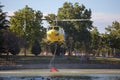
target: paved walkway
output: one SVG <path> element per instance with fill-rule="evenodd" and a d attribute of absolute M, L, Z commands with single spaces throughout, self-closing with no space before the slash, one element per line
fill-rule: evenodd
<path fill-rule="evenodd" d="M 118 69 L 59 69 L 58 68 L 59 72 L 50 72 L 50 70 L 48 69 L 23 69 L 21 70 L 12 70 L 4 71 L 0 71 L 0 77 L 5 76 L 3 77 L 8 76 L 54 76 L 52 75 L 57 76 L 62 76 L 65 75 L 63 76 L 67 75 L 66 76 L 70 75 L 68 76 L 73 75 L 77 75 L 75 76 L 80 75 L 85 75 L 83 74 L 87 75 L 88 73 L 88 75 L 103 74 L 110 74 L 115 75 L 113 74 L 118 75 L 120 74 L 120 70 Z"/>

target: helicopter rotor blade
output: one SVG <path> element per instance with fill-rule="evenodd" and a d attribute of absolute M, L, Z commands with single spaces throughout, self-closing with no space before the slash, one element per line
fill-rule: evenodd
<path fill-rule="evenodd" d="M 58 21 L 90 21 L 90 19 L 60 19 L 62 20 L 57 20 Z M 57 21 L 55 20 L 53 20 L 53 21 Z"/>
<path fill-rule="evenodd" d="M 44 18 L 43 18 L 40 20 L 48 20 Z"/>

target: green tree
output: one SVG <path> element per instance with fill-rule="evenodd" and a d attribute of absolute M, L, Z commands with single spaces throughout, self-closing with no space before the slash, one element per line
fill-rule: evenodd
<path fill-rule="evenodd" d="M 5 18 L 7 17 L 6 12 L 4 12 L 2 11 L 2 7 L 4 7 L 4 6 L 0 4 L 0 30 L 3 29 L 7 29 L 5 28 L 9 27 L 8 25 L 9 21 Z"/>
<path fill-rule="evenodd" d="M 100 45 L 98 55 L 99 57 L 101 52 L 102 56 L 104 54 L 105 56 L 108 52 L 109 43 L 108 38 L 109 40 L 109 35 L 106 33 L 104 33 L 100 35 L 100 42 L 99 47 Z"/>
<path fill-rule="evenodd" d="M 5 40 L 5 44 L 3 45 L 5 45 L 8 52 L 9 54 L 9 51 L 12 55 L 16 55 L 19 54 L 20 50 L 19 41 L 19 37 L 15 34 L 9 31 L 6 31 L 4 34 Z"/>
<path fill-rule="evenodd" d="M 36 56 L 40 54 L 41 52 L 41 47 L 38 40 L 35 40 L 32 46 L 31 53 L 32 51 L 32 55 L 33 54 Z"/>
<path fill-rule="evenodd" d="M 19 37 L 15 34 L 11 32 L 8 30 L 6 31 L 5 31 L 3 36 L 5 37 L 4 42 L 5 49 L 7 50 L 7 56 L 10 52 L 12 55 L 16 55 L 19 54 L 20 50 L 19 41 Z"/>
<path fill-rule="evenodd" d="M 42 19 L 43 15 L 40 11 L 36 11 L 26 5 L 25 8 L 19 10 L 15 12 L 14 11 L 14 16 L 11 17 L 10 22 L 10 30 L 16 34 L 24 38 L 26 43 L 25 47 L 30 48 L 34 40 L 37 39 L 40 41 L 42 40 L 42 39 L 45 35 L 45 29 L 42 25 Z"/>
<path fill-rule="evenodd" d="M 100 44 L 101 41 L 99 40 L 101 40 L 100 35 L 100 33 L 99 33 L 97 28 L 95 26 L 91 32 L 91 39 L 92 37 L 91 42 L 91 49 L 93 54 L 94 52 L 94 55 L 97 53 L 99 48 L 101 47 Z"/>
<path fill-rule="evenodd" d="M 6 52 L 4 44 L 4 39 L 5 37 L 3 35 L 5 31 L 6 31 L 9 26 L 8 25 L 9 22 L 6 18 L 7 16 L 5 11 L 4 13 L 2 9 L 4 6 L 0 4 L 0 54 Z"/>
<path fill-rule="evenodd" d="M 77 21 L 69 22 L 69 21 L 65 23 L 66 22 L 60 22 L 63 23 L 59 25 L 63 26 L 64 29 L 66 34 L 67 39 L 69 39 L 69 37 L 73 37 L 74 42 L 76 45 L 74 46 L 81 45 L 80 47 L 82 48 L 83 46 L 83 49 L 86 53 L 89 47 L 90 43 L 89 43 L 91 39 L 90 32 L 89 30 L 92 28 L 92 22 L 88 20 L 89 21 Z M 91 19 L 91 11 L 90 9 L 86 9 L 84 5 L 82 4 L 83 5 L 79 5 L 79 3 L 75 3 L 73 6 L 73 4 L 69 2 L 65 2 L 63 5 L 63 7 L 59 8 L 58 13 L 58 20 L 59 18 L 62 19 Z M 78 43 L 80 44 L 77 44 Z"/>
<path fill-rule="evenodd" d="M 120 56 L 120 54 L 116 54 L 115 49 L 119 49 L 120 51 L 120 23 L 116 21 L 114 21 L 111 26 L 109 26 L 105 28 L 107 32 L 109 35 L 108 39 L 109 43 L 109 46 L 114 50 L 113 54 L 114 52 L 115 56 Z"/>

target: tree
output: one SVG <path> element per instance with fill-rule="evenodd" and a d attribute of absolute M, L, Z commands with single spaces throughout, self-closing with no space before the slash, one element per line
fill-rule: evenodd
<path fill-rule="evenodd" d="M 16 55 L 19 54 L 20 50 L 19 41 L 19 37 L 15 34 L 11 32 L 8 30 L 6 31 L 5 31 L 3 36 L 5 37 L 4 41 L 4 45 L 8 55 L 9 51 L 12 55 Z"/>
<path fill-rule="evenodd" d="M 38 41 L 39 40 L 35 40 L 32 46 L 31 53 L 32 51 L 32 55 L 33 54 L 36 56 L 40 54 L 41 52 L 41 47 Z"/>
<path fill-rule="evenodd" d="M 119 45 L 120 37 L 120 23 L 116 21 L 112 23 L 112 26 L 108 26 L 106 29 L 106 30 L 109 34 L 111 38 L 109 38 L 113 41 L 112 42 L 110 42 L 114 44 L 111 44 L 111 47 L 113 47 L 117 49 L 120 49 L 120 43 Z M 114 42 L 115 43 L 113 43 L 113 42 Z M 116 43 L 117 43 L 117 44 L 116 45 Z"/>
<path fill-rule="evenodd" d="M 116 21 L 114 21 L 111 26 L 109 26 L 105 28 L 107 32 L 109 35 L 108 39 L 109 43 L 109 45 L 114 51 L 113 52 L 116 56 L 120 56 L 120 54 L 116 54 L 115 51 L 115 49 L 119 49 L 120 51 L 120 23 Z"/>
<path fill-rule="evenodd" d="M 34 39 L 38 38 L 40 40 L 42 40 L 43 36 L 44 38 L 45 31 L 45 27 L 44 29 L 42 25 L 41 27 L 42 23 L 42 19 L 41 19 L 43 15 L 42 14 L 40 11 L 36 11 L 31 8 L 29 8 L 26 4 L 25 8 L 22 9 L 18 11 L 14 12 L 14 16 L 11 17 L 10 22 L 10 26 L 11 24 L 10 29 L 11 31 L 21 36 L 21 37 L 25 37 L 27 42 L 28 42 L 29 46 L 32 42 L 33 40 L 34 42 Z"/>
<path fill-rule="evenodd" d="M 6 12 L 3 12 L 2 9 L 3 5 L 0 4 L 0 30 L 3 29 L 7 29 L 5 28 L 9 27 L 8 25 L 9 21 L 5 18 L 7 17 Z"/>
<path fill-rule="evenodd" d="M 87 52 L 90 43 L 89 43 L 91 39 L 89 29 L 93 28 L 92 27 L 92 22 L 90 21 L 80 21 L 82 22 L 76 21 L 72 21 L 74 22 L 65 22 L 67 23 L 63 22 L 60 22 L 64 24 L 61 24 L 59 25 L 63 26 L 64 29 L 67 37 L 67 41 L 70 37 L 74 37 L 73 38 L 75 44 L 72 44 L 76 46 L 78 45 L 82 45 L 79 47 L 83 48 L 84 51 Z M 86 6 L 82 5 L 81 6 L 77 3 L 76 3 L 73 5 L 72 3 L 66 2 L 64 3 L 62 8 L 59 8 L 58 13 L 58 18 L 63 19 L 90 19 L 91 17 L 91 11 L 89 8 L 89 10 L 84 7 Z M 68 43 L 69 45 L 69 42 Z"/>
<path fill-rule="evenodd" d="M 93 52 L 95 56 L 95 52 L 96 53 L 99 51 L 97 50 L 101 48 L 101 47 L 100 43 L 101 45 L 101 41 L 99 40 L 101 40 L 100 33 L 99 33 L 97 28 L 95 26 L 91 32 L 91 39 L 92 37 L 91 42 L 91 46 L 92 54 Z"/>
<path fill-rule="evenodd" d="M 14 16 L 11 17 L 10 22 L 10 30 L 21 37 L 25 39 L 24 40 L 26 44 L 24 46 L 25 50 L 26 48 L 30 48 L 31 47 L 34 40 L 36 39 L 40 41 L 42 41 L 42 39 L 45 35 L 45 29 L 42 25 L 42 19 L 40 19 L 44 16 L 43 15 L 40 11 L 36 11 L 26 5 L 25 8 L 19 10 L 15 12 L 14 11 Z M 25 56 L 26 54 L 26 49 L 25 51 Z"/>
<path fill-rule="evenodd" d="M 4 6 L 0 4 L 0 54 L 6 52 L 4 44 L 4 39 L 5 37 L 3 35 L 5 31 L 6 31 L 9 26 L 8 25 L 9 21 L 5 18 L 7 17 L 6 12 L 4 12 L 2 11 L 2 7 L 4 7 Z"/>

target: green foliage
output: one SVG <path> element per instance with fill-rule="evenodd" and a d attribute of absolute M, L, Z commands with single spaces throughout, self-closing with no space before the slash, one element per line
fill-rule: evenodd
<path fill-rule="evenodd" d="M 6 20 L 7 14 L 6 16 L 6 12 L 3 12 L 2 9 L 3 5 L 0 4 L 0 31 L 2 29 L 6 29 L 8 26 L 9 28 L 8 24 L 8 20 Z"/>
<path fill-rule="evenodd" d="M 30 47 L 30 44 L 31 46 L 34 40 L 35 39 L 39 39 L 41 41 L 42 39 L 45 35 L 45 29 L 42 25 L 41 27 L 42 23 L 42 20 L 40 19 L 44 16 L 43 15 L 40 11 L 36 11 L 26 5 L 25 8 L 19 10 L 15 12 L 14 11 L 14 16 L 12 16 L 10 20 L 10 26 L 11 24 L 10 29 L 10 30 L 16 34 L 17 34 L 25 39 L 27 43 L 27 46 Z"/>
<path fill-rule="evenodd" d="M 91 32 L 91 39 L 92 37 L 91 42 L 91 47 L 92 51 L 95 51 L 95 53 L 100 46 L 100 41 L 101 43 L 100 38 L 101 40 L 100 35 L 100 34 L 95 26 Z"/>
<path fill-rule="evenodd" d="M 9 22 L 10 21 L 6 20 L 7 14 L 6 16 L 6 12 L 2 12 L 2 9 L 1 8 L 4 6 L 0 5 L 0 49 L 0 53 L 9 53 L 9 52 L 14 55 L 18 54 L 20 50 L 18 43 L 18 39 L 17 39 L 16 35 L 13 35 L 10 31 L 9 33 L 8 26 L 9 28 L 8 24 Z"/>
<path fill-rule="evenodd" d="M 35 40 L 32 46 L 32 51 L 31 49 L 32 54 L 34 54 L 36 56 L 40 54 L 41 52 L 41 47 L 38 41 L 39 40 Z"/>
<path fill-rule="evenodd" d="M 0 31 L 0 53 L 1 55 L 4 51 L 5 53 L 3 42 L 4 44 L 4 40 L 3 33 L 4 32 Z"/>
<path fill-rule="evenodd" d="M 6 31 L 4 34 L 4 39 L 5 37 L 4 44 L 5 48 L 9 54 L 9 51 L 12 55 L 16 55 L 19 54 L 20 50 L 19 43 L 19 38 L 20 37 L 16 36 L 17 35 L 9 31 Z"/>
<path fill-rule="evenodd" d="M 106 30 L 108 32 L 108 36 L 109 46 L 112 48 L 120 49 L 120 23 L 116 21 L 112 23 L 112 25 L 107 27 Z"/>
<path fill-rule="evenodd" d="M 2 7 L 4 7 L 4 6 L 0 4 L 0 54 L 6 52 L 4 44 L 4 41 L 5 37 L 3 35 L 5 31 L 6 31 L 9 26 L 8 25 L 9 21 L 7 20 L 6 19 L 7 15 L 5 14 L 7 13 L 2 11 Z"/>
<path fill-rule="evenodd" d="M 18 44 L 14 44 L 14 46 L 11 46 L 9 50 L 8 50 L 12 55 L 16 55 L 19 54 L 20 50 L 20 48 Z"/>
<path fill-rule="evenodd" d="M 85 51 L 86 51 L 89 46 L 90 38 L 91 40 L 89 29 L 93 28 L 92 27 L 92 22 L 90 21 L 79 21 L 81 22 L 77 21 L 72 21 L 74 22 L 59 22 L 59 25 L 63 26 L 64 29 L 66 34 L 67 39 L 69 39 L 69 37 L 73 37 L 74 42 L 73 45 L 77 44 L 78 43 L 82 44 L 81 47 L 84 46 L 85 48 L 84 47 Z M 58 13 L 58 19 L 90 19 L 91 17 L 91 10 L 86 9 L 84 5 L 80 5 L 77 3 L 76 3 L 73 5 L 72 3 L 66 2 L 63 4 L 63 7 L 59 8 Z M 68 43 L 70 43 L 69 41 Z"/>
<path fill-rule="evenodd" d="M 45 16 L 46 19 L 51 26 L 52 26 L 56 25 L 55 21 L 52 21 L 56 19 L 56 15 L 54 14 L 47 14 L 49 15 Z"/>
<path fill-rule="evenodd" d="M 112 49 L 112 52 L 114 54 L 114 56 L 120 57 L 119 51 L 120 52 L 120 23 L 119 22 L 115 21 L 112 24 L 111 26 L 106 27 L 107 34 L 108 35 L 106 40 L 108 43 L 107 44 L 109 46 L 109 48 L 111 48 Z M 118 50 L 116 51 L 116 50 Z M 117 52 L 118 51 L 118 52 Z"/>

